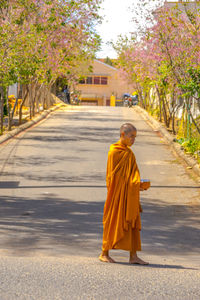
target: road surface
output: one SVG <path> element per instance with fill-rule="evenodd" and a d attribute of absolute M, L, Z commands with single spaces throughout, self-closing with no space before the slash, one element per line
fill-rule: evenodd
<path fill-rule="evenodd" d="M 198 183 L 187 173 L 184 167 L 172 153 L 162 138 L 133 109 L 117 107 L 68 107 L 54 113 L 44 121 L 0 146 L 1 173 L 0 186 L 1 191 L 0 202 L 0 300 L 25 299 L 160 299 L 200 299 L 200 262 L 199 258 L 200 242 L 200 191 Z M 138 135 L 133 148 L 142 177 L 150 179 L 152 184 L 151 189 L 141 194 L 141 202 L 143 206 L 142 223 L 142 247 L 141 258 L 150 261 L 150 266 L 131 266 L 127 264 L 128 254 L 124 251 L 111 251 L 111 255 L 119 263 L 110 265 L 99 262 L 97 258 L 101 250 L 103 208 L 106 197 L 105 177 L 107 154 L 110 145 L 119 139 L 119 128 L 123 122 L 132 122 L 138 129 Z"/>

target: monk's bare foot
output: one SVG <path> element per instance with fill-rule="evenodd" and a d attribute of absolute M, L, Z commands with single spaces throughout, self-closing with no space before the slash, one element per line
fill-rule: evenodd
<path fill-rule="evenodd" d="M 134 257 L 130 258 L 129 263 L 132 264 L 147 265 L 150 263 L 144 261 L 137 256 L 136 254 Z"/>
<path fill-rule="evenodd" d="M 115 263 L 115 261 L 108 255 L 102 255 L 102 253 L 99 257 L 99 260 L 103 262 L 111 263 Z"/>

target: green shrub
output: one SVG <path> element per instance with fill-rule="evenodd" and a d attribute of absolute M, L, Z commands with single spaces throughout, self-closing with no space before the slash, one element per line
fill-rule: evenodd
<path fill-rule="evenodd" d="M 200 138 L 195 138 L 187 139 L 181 138 L 177 140 L 180 145 L 184 148 L 185 152 L 190 154 L 194 155 L 194 156 L 200 164 Z"/>

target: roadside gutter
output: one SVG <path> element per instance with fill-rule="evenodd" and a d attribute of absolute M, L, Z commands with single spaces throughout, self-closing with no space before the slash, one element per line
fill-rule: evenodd
<path fill-rule="evenodd" d="M 31 127 L 47 117 L 48 115 L 58 109 L 62 106 L 63 106 L 63 103 L 61 103 L 54 106 L 50 108 L 51 109 L 46 110 L 39 115 L 32 119 L 33 120 L 28 121 L 25 123 L 10 131 L 6 133 L 1 136 L 0 137 L 0 144 L 1 144 L 12 138 L 17 135 L 21 132 Z"/>

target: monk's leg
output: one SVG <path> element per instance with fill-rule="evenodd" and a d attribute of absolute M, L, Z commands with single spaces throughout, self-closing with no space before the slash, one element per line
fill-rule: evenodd
<path fill-rule="evenodd" d="M 132 237 L 133 239 L 133 249 L 134 250 L 130 251 L 130 255 L 129 262 L 131 264 L 133 264 L 148 265 L 149 263 L 144 261 L 137 256 L 137 251 L 141 251 L 141 247 L 140 232 L 138 229 L 133 229 Z"/>
<path fill-rule="evenodd" d="M 111 263 L 115 263 L 115 262 L 109 255 L 109 251 L 102 251 L 101 255 L 99 256 L 99 260 L 103 262 Z"/>
<path fill-rule="evenodd" d="M 137 256 L 137 252 L 130 252 L 130 256 L 129 263 L 132 264 L 133 264 L 148 265 L 149 263 L 144 261 Z"/>

